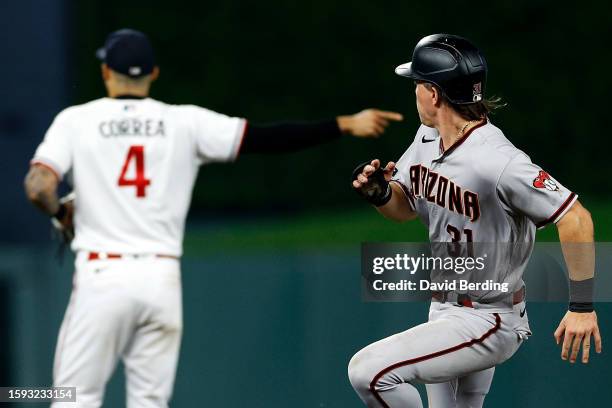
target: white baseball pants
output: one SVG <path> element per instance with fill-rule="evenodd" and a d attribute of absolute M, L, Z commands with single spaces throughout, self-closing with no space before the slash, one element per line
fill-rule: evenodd
<path fill-rule="evenodd" d="M 130 259 L 114 259 L 87 261 L 87 253 L 78 253 L 76 261 L 76 270 L 71 298 L 61 327 L 56 350 L 54 369 L 54 386 L 76 386 L 76 403 L 54 403 L 51 407 L 92 408 L 102 406 L 105 387 L 120 358 L 125 365 L 127 408 L 150 408 L 167 407 L 173 388 L 182 331 L 182 311 L 180 269 L 179 260 L 152 256 Z"/>

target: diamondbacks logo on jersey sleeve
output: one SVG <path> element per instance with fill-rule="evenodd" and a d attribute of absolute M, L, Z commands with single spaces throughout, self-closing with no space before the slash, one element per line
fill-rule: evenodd
<path fill-rule="evenodd" d="M 533 181 L 533 186 L 537 188 L 544 188 L 550 191 L 559 191 L 559 187 L 556 183 L 546 171 L 540 170 L 537 177 Z"/>
<path fill-rule="evenodd" d="M 477 221 L 481 216 L 478 194 L 467 189 L 463 188 L 448 178 L 421 165 L 414 165 L 410 167 L 410 181 L 414 198 L 421 198 L 453 212 L 467 217 L 473 222 Z"/>

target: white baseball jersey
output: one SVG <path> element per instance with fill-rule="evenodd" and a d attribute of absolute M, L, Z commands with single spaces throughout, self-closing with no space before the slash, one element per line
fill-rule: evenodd
<path fill-rule="evenodd" d="M 181 255 L 185 220 L 199 166 L 211 162 L 233 161 L 237 156 L 246 124 L 245 119 L 229 117 L 200 107 L 188 105 L 170 105 L 151 99 L 122 99 L 102 98 L 85 104 L 68 108 L 57 116 L 37 150 L 32 162 L 48 166 L 61 178 L 71 171 L 76 198 L 75 205 L 75 238 L 72 244 L 73 251 L 81 250 L 123 254 L 144 254 Z"/>

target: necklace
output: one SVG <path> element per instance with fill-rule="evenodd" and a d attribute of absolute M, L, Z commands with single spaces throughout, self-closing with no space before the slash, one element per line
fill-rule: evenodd
<path fill-rule="evenodd" d="M 458 132 L 456 137 L 454 141 L 452 141 L 451 146 L 455 144 L 464 134 L 469 125 L 477 121 L 473 120 L 470 120 L 465 123 L 465 124 Z M 446 150 L 441 142 L 440 146 L 440 150 L 442 154 L 445 150 Z"/>
<path fill-rule="evenodd" d="M 462 129 L 458 132 L 457 137 L 457 139 L 461 138 L 463 135 L 468 126 L 474 122 L 476 122 L 473 120 L 469 120 L 471 121 L 466 122 Z"/>

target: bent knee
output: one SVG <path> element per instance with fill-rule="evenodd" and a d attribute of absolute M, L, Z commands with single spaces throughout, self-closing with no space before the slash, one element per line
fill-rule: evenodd
<path fill-rule="evenodd" d="M 400 375 L 396 370 L 387 370 L 387 366 L 381 366 L 380 360 L 370 357 L 372 355 L 366 351 L 362 350 L 354 355 L 350 361 L 348 367 L 348 375 L 352 386 L 358 392 L 364 392 L 370 390 L 376 390 L 392 388 L 402 383 L 409 382 L 412 378 L 412 371 L 404 368 L 404 372 Z M 409 372 L 407 377 L 405 375 Z"/>
<path fill-rule="evenodd" d="M 376 374 L 371 368 L 372 364 L 366 353 L 362 349 L 352 357 L 348 365 L 348 374 L 349 380 L 354 389 L 358 391 L 361 391 L 369 389 L 371 381 L 373 380 Z"/>

